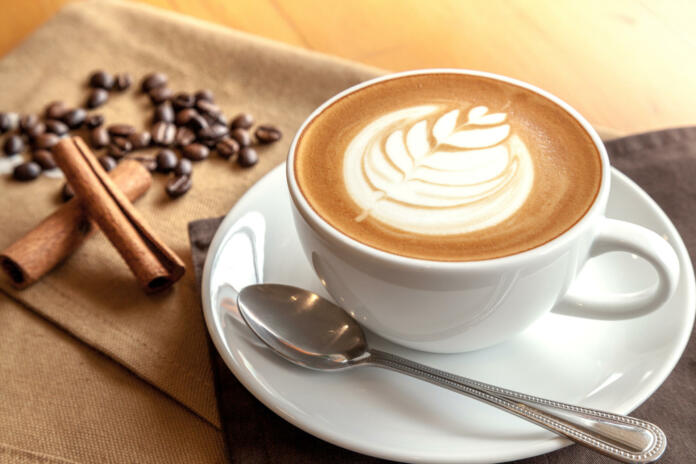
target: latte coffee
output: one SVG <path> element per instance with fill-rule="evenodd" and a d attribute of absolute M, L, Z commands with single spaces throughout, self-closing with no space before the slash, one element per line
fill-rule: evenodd
<path fill-rule="evenodd" d="M 598 192 L 602 175 L 600 155 L 590 136 L 573 117 L 557 104 L 527 89 L 487 77 L 442 72 L 410 75 L 377 82 L 339 98 L 310 121 L 298 138 L 293 169 L 302 194 L 317 214 L 340 232 L 371 247 L 401 256 L 440 261 L 470 261 L 503 257 L 538 247 L 570 229 L 589 210 Z"/>

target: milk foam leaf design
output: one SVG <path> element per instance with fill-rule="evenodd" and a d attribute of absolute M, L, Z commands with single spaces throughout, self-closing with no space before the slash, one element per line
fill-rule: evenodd
<path fill-rule="evenodd" d="M 428 234 L 443 234 L 462 233 L 494 225 L 513 214 L 527 199 L 533 180 L 533 165 L 529 152 L 521 139 L 513 134 L 505 113 L 490 113 L 485 105 L 472 107 L 466 113 L 458 108 L 449 108 L 438 105 L 423 105 L 394 112 L 376 119 L 363 128 L 347 147 L 344 159 L 344 181 L 349 194 L 361 209 L 356 221 L 362 221 L 370 217 L 407 231 Z"/>
<path fill-rule="evenodd" d="M 468 119 L 463 130 L 451 134 L 442 142 L 456 147 L 473 149 L 496 145 L 506 139 L 510 133 L 510 126 L 507 124 L 502 124 L 506 118 L 506 113 L 493 113 L 487 114 L 488 108 L 484 106 L 478 106 L 471 109 L 468 113 Z M 488 126 L 493 125 L 492 127 L 474 128 L 470 128 L 470 126 Z"/>
<path fill-rule="evenodd" d="M 488 112 L 488 108 L 484 106 L 478 106 L 471 109 L 468 114 L 469 123 L 473 124 L 482 125 L 499 124 L 503 122 L 506 118 L 506 113 L 497 113 L 485 114 Z"/>

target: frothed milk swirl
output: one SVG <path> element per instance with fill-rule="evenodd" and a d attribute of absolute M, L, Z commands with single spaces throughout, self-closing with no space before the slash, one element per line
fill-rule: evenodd
<path fill-rule="evenodd" d="M 599 189 L 601 170 L 600 156 L 589 135 L 563 108 L 530 90 L 485 77 L 458 74 L 436 73 L 400 77 L 371 85 L 336 100 L 309 123 L 298 138 L 294 166 L 298 187 L 313 209 L 332 226 L 348 236 L 374 248 L 409 257 L 445 261 L 481 260 L 510 255 L 544 244 L 571 228 L 589 209 Z"/>
<path fill-rule="evenodd" d="M 460 234 L 493 226 L 508 218 L 524 204 L 532 188 L 534 173 L 533 163 L 524 142 L 514 135 L 504 113 L 490 113 L 484 105 L 465 110 L 434 105 L 426 105 L 408 108 L 384 115 L 367 124 L 348 145 L 343 162 L 343 178 L 347 191 L 362 210 L 355 221 L 363 221 L 368 215 L 402 230 L 423 234 Z"/>

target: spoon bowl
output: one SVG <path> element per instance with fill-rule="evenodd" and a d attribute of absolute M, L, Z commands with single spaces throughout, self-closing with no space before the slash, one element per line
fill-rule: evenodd
<path fill-rule="evenodd" d="M 366 336 L 360 325 L 344 310 L 326 299 L 315 294 L 295 287 L 276 284 L 265 284 L 248 286 L 239 293 L 238 306 L 242 317 L 256 335 L 273 350 L 287 360 L 303 367 L 318 370 L 335 370 L 349 368 L 368 357 Z M 274 308 L 263 312 L 258 308 Z"/>

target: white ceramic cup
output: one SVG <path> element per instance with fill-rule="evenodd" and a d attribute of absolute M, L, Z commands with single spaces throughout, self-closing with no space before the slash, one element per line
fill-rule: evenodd
<path fill-rule="evenodd" d="M 551 310 L 573 316 L 610 320 L 639 317 L 655 310 L 668 300 L 675 290 L 679 275 L 678 259 L 670 245 L 659 235 L 639 225 L 604 217 L 610 189 L 611 169 L 606 151 L 597 133 L 580 114 L 560 99 L 534 86 L 506 77 L 483 72 L 449 69 L 431 69 L 392 74 L 359 84 L 336 95 L 312 113 L 297 133 L 289 150 L 287 176 L 296 227 L 304 250 L 322 283 L 337 303 L 346 309 L 361 323 L 372 331 L 396 343 L 420 350 L 445 353 L 462 352 L 486 347 L 509 339 Z M 325 108 L 336 100 L 378 82 L 402 76 L 442 72 L 488 77 L 526 88 L 562 107 L 578 121 L 591 137 L 599 151 L 602 163 L 601 184 L 595 200 L 588 212 L 570 229 L 546 244 L 524 252 L 489 260 L 465 262 L 432 261 L 405 257 L 375 249 L 350 238 L 330 225 L 315 212 L 301 193 L 294 172 L 297 141 L 307 125 L 316 118 L 320 118 Z M 577 294 L 571 285 L 587 260 L 601 254 L 614 251 L 634 254 L 648 261 L 657 271 L 657 283 L 642 291 L 625 294 Z"/>

